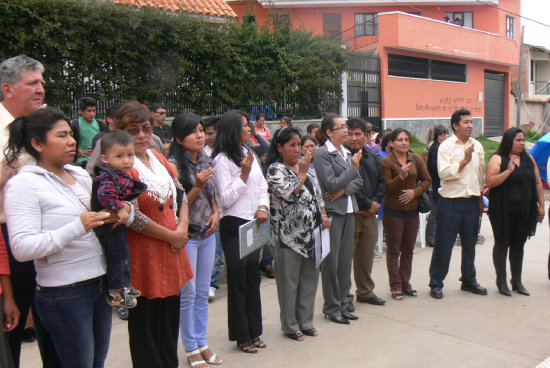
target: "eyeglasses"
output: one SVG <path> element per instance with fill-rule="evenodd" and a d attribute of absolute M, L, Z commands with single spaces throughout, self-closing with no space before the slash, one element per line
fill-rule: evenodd
<path fill-rule="evenodd" d="M 136 136 L 140 134 L 140 132 L 143 132 L 144 135 L 151 134 L 153 130 L 151 125 L 148 126 L 146 126 L 139 128 L 132 128 L 125 130 L 132 136 Z"/>
<path fill-rule="evenodd" d="M 331 131 L 346 129 L 347 131 L 348 127 L 347 125 L 342 125 L 331 129 L 329 130 L 333 130 Z"/>

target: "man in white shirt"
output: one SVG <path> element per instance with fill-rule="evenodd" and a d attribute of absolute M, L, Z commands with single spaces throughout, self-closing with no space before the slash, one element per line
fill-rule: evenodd
<path fill-rule="evenodd" d="M 438 171 L 441 181 L 439 192 L 441 198 L 438 204 L 438 216 L 436 222 L 435 244 L 430 267 L 430 279 L 431 297 L 438 299 L 443 298 L 443 282 L 448 272 L 452 251 L 457 234 L 460 234 L 462 246 L 461 289 L 480 295 L 486 295 L 488 291 L 477 283 L 474 261 L 475 257 L 475 249 L 479 228 L 479 217 L 483 207 L 481 196 L 484 182 L 484 153 L 483 146 L 476 140 L 471 137 L 473 126 L 471 114 L 467 109 L 461 109 L 454 112 L 451 118 L 451 126 L 455 134 L 440 144 L 438 155 Z"/>
<path fill-rule="evenodd" d="M 43 106 L 45 91 L 43 87 L 44 81 L 42 75 L 44 68 L 40 62 L 24 55 L 20 55 L 0 62 L 0 83 L 2 95 L 2 101 L 0 105 L 0 146 L 3 151 L 7 144 L 9 137 L 9 126 L 14 119 L 27 115 Z M 14 174 L 14 170 L 2 164 L 0 175 L 0 222 L 4 236 L 0 238 L 0 247 L 6 247 L 9 253 L 11 273 L 11 281 L 14 293 L 15 301 L 21 313 L 20 324 L 7 335 L 12 357 L 16 367 L 19 366 L 20 351 L 22 335 L 29 310 L 34 298 L 35 278 L 34 262 L 17 262 L 12 256 L 7 235 L 6 221 L 3 206 L 3 198 L 6 181 Z M 52 342 L 35 314 L 34 322 L 39 344 L 45 367 L 59 365 Z M 33 162 L 28 154 L 22 156 L 18 162 L 19 166 Z"/>

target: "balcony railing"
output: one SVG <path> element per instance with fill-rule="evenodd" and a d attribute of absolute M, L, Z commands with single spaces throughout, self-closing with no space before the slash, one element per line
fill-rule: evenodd
<path fill-rule="evenodd" d="M 533 92 L 533 94 L 540 95 L 550 95 L 550 81 L 536 81 L 535 83 L 534 81 L 535 89 Z"/>

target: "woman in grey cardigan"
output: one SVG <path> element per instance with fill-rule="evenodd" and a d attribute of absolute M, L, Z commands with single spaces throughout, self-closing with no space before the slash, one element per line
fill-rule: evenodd
<path fill-rule="evenodd" d="M 315 152 L 313 161 L 319 185 L 326 199 L 325 208 L 331 221 L 330 236 L 330 246 L 331 250 L 321 265 L 322 285 L 324 300 L 323 310 L 325 317 L 336 323 L 349 324 L 349 320 L 355 320 L 359 318 L 347 311 L 347 295 L 351 287 L 352 248 L 354 228 L 354 212 L 358 211 L 357 203 L 354 194 L 361 188 L 363 183 L 358 170 L 362 153 L 361 149 L 353 156 L 342 144 L 347 140 L 347 126 L 345 121 L 340 115 L 330 113 L 323 118 L 318 137 L 326 142 Z"/>
<path fill-rule="evenodd" d="M 282 331 L 290 338 L 299 341 L 304 341 L 304 335 L 317 337 L 317 331 L 313 326 L 314 304 L 317 289 L 319 274 L 316 268 L 315 245 L 313 231 L 320 226 L 324 228 L 330 227 L 330 222 L 325 211 L 321 193 L 310 168 L 312 154 L 309 152 L 300 160 L 301 140 L 299 131 L 288 126 L 278 130 L 273 137 L 267 161 L 267 180 L 271 206 L 271 233 L 274 258 L 277 266 L 275 269 Z"/>

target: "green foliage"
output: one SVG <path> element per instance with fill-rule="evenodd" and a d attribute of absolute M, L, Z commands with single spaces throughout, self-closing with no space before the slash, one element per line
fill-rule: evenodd
<path fill-rule="evenodd" d="M 426 144 L 420 141 L 416 136 L 412 136 L 412 138 L 410 148 L 413 152 L 422 156 L 422 154 L 426 146 Z"/>
<path fill-rule="evenodd" d="M 346 67 L 346 51 L 338 44 L 332 43 L 306 32 L 281 27 L 260 29 L 253 23 L 238 24 L 232 21 L 225 24 L 214 24 L 183 14 L 173 14 L 160 10 L 148 8 L 136 9 L 101 0 L 0 0 L 0 33 L 4 41 L 0 46 L 0 60 L 23 53 L 42 62 L 45 66 L 46 102 L 74 115 L 76 111 L 75 101 L 86 95 L 98 98 L 101 108 L 130 99 L 137 99 L 147 104 L 160 101 L 167 104 L 170 113 L 191 109 L 200 114 L 222 112 L 229 108 L 266 111 L 278 116 L 287 115 L 306 118 L 318 118 L 324 112 L 337 110 L 341 92 L 340 75 Z"/>
<path fill-rule="evenodd" d="M 537 132 L 529 130 L 529 131 L 526 132 L 526 135 L 525 140 L 529 142 L 536 143 L 541 137 L 542 139 L 542 135 L 539 134 L 539 132 Z"/>

